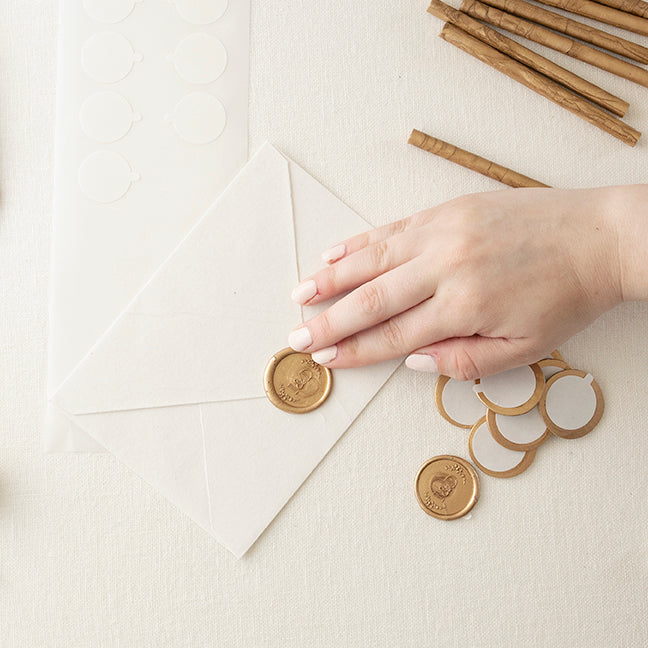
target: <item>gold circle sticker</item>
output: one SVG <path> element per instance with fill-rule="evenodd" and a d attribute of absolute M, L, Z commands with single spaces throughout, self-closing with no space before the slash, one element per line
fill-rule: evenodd
<path fill-rule="evenodd" d="M 467 514 L 478 500 L 480 487 L 478 475 L 471 464 L 457 456 L 447 455 L 442 455 L 431 458 L 419 469 L 415 482 L 415 490 L 418 503 L 427 514 L 438 519 L 445 520 L 457 519 Z"/>
<path fill-rule="evenodd" d="M 604 398 L 600 387 L 592 375 L 580 370 L 570 369 L 555 374 L 547 381 L 546 388 L 539 404 L 539 410 L 550 431 L 555 435 L 563 438 L 572 439 L 579 438 L 591 432 L 601 419 L 604 409 Z"/>
<path fill-rule="evenodd" d="M 513 450 L 506 448 L 497 442 L 490 432 L 487 423 L 487 417 L 485 416 L 473 426 L 469 439 L 469 451 L 471 458 L 481 471 L 491 476 L 501 478 L 509 478 L 520 474 L 526 470 L 532 463 L 536 453 L 536 448 L 525 451 Z"/>
<path fill-rule="evenodd" d="M 274 354 L 267 364 L 264 373 L 264 390 L 271 403 L 281 410 L 291 413 L 307 413 L 319 407 L 327 398 L 331 389 L 332 379 L 330 370 L 316 363 L 308 353 L 297 352 L 290 348 L 286 348 Z"/>
<path fill-rule="evenodd" d="M 485 404 L 487 408 L 501 414 L 511 416 L 523 414 L 527 412 L 537 405 L 544 391 L 545 381 L 544 375 L 539 365 L 535 363 L 530 365 L 518 367 L 489 377 L 475 380 L 474 389 L 479 399 Z"/>

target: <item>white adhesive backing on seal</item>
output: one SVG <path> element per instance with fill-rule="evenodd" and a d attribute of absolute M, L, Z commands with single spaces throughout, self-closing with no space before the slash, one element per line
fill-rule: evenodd
<path fill-rule="evenodd" d="M 134 50 L 130 42 L 121 34 L 114 32 L 101 32 L 93 35 L 87 40 L 82 50 L 82 65 L 84 70 L 91 78 L 102 83 L 115 83 L 126 77 L 131 70 L 134 63 L 142 60 L 142 56 Z"/>
<path fill-rule="evenodd" d="M 83 0 L 83 6 L 88 16 L 95 21 L 107 24 L 112 24 L 120 22 L 129 16 L 137 3 L 142 2 L 142 0 Z"/>
<path fill-rule="evenodd" d="M 492 436 L 485 421 L 475 429 L 471 444 L 472 451 L 477 462 L 485 468 L 494 472 L 503 473 L 515 469 L 524 460 L 527 453 L 523 451 L 510 450 L 498 444 Z"/>
<path fill-rule="evenodd" d="M 227 64 L 227 52 L 222 42 L 216 37 L 206 33 L 195 33 L 184 38 L 177 46 L 173 54 L 168 57 L 173 63 L 178 74 L 186 81 L 193 84 L 208 84 L 219 78 L 223 73 Z"/>
<path fill-rule="evenodd" d="M 547 427 L 541 415 L 537 406 L 524 414 L 516 416 L 508 416 L 495 413 L 495 420 L 497 427 L 503 437 L 513 443 L 520 445 L 530 444 L 539 440 L 547 431 Z"/>
<path fill-rule="evenodd" d="M 95 93 L 86 99 L 81 107 L 80 116 L 81 127 L 86 135 L 97 142 L 106 143 L 114 142 L 125 136 L 130 130 L 133 123 L 141 119 L 141 115 L 135 113 L 127 99 L 115 91 L 101 91 Z"/>
<path fill-rule="evenodd" d="M 477 393 L 482 392 L 490 402 L 504 408 L 512 408 L 522 405 L 531 399 L 536 389 L 536 378 L 532 368 L 528 365 L 517 368 L 484 378 L 474 388 Z"/>
<path fill-rule="evenodd" d="M 550 420 L 557 426 L 566 430 L 575 430 L 586 426 L 594 417 L 597 406 L 597 398 L 591 383 L 593 378 L 589 375 L 584 378 L 576 375 L 566 375 L 557 379 L 549 387 L 546 394 L 546 413 Z"/>
<path fill-rule="evenodd" d="M 451 378 L 445 383 L 441 396 L 441 402 L 447 416 L 454 422 L 465 427 L 471 427 L 484 415 L 485 407 L 473 390 L 473 381 L 459 381 Z"/>
<path fill-rule="evenodd" d="M 99 203 L 111 203 L 123 197 L 130 188 L 131 183 L 139 179 L 139 174 L 133 171 L 125 158 L 116 152 L 108 150 L 99 150 L 88 156 L 81 164 L 78 174 L 78 180 L 80 188 L 87 197 Z"/>
<path fill-rule="evenodd" d="M 224 106 L 217 98 L 207 92 L 193 92 L 182 98 L 175 107 L 173 114 L 167 116 L 166 120 L 171 122 L 179 136 L 186 141 L 193 144 L 207 144 L 217 139 L 224 130 L 226 123 L 226 114 Z"/>
<path fill-rule="evenodd" d="M 214 22 L 223 16 L 228 6 L 228 0 L 169 0 L 176 8 L 180 16 L 186 21 L 193 24 L 202 25 L 206 25 Z"/>

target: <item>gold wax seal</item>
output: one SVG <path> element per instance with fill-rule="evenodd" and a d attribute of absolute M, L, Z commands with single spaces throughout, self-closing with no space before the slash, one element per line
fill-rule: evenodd
<path fill-rule="evenodd" d="M 264 387 L 266 395 L 272 404 L 284 411 L 291 413 L 304 413 L 312 411 L 321 405 L 327 398 L 331 389 L 332 379 L 330 370 L 314 362 L 310 354 L 295 351 L 289 347 L 274 354 L 266 366 L 264 374 Z"/>
<path fill-rule="evenodd" d="M 468 462 L 456 456 L 443 455 L 431 458 L 421 467 L 416 477 L 415 486 L 417 499 L 422 509 L 429 515 L 442 520 L 451 520 L 461 517 L 469 512 L 477 501 L 479 496 L 479 481 L 476 471 Z"/>

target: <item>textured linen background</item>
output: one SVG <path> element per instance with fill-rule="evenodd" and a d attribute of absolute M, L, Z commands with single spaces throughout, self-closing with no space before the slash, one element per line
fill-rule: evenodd
<path fill-rule="evenodd" d="M 114 646 L 433 646 L 450 647 L 587 646 L 642 647 L 648 643 L 648 438 L 646 377 L 648 306 L 634 304 L 615 309 L 561 349 L 569 363 L 592 372 L 604 390 L 608 409 L 598 430 L 577 441 L 549 440 L 526 474 L 510 480 L 482 478 L 482 496 L 470 519 L 445 524 L 426 517 L 417 506 L 411 483 L 421 462 L 437 453 L 467 454 L 467 433 L 451 427 L 434 410 L 431 378 L 400 369 L 242 561 L 238 561 L 111 456 L 43 456 L 40 451 L 46 369 L 48 270 L 57 7 L 53 1 L 5 0 L 0 4 L 0 645 L 4 648 Z M 502 188 L 497 184 L 405 145 L 411 127 L 426 130 L 556 186 L 587 186 L 648 180 L 648 140 L 632 150 L 436 38 L 441 23 L 425 14 L 426 1 L 252 2 L 251 151 L 267 138 L 377 226 L 463 193 Z M 648 91 L 569 59 L 567 66 L 631 101 L 630 123 L 648 132 Z"/>

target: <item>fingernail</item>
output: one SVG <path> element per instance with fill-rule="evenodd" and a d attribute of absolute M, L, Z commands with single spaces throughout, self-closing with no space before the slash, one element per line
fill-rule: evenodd
<path fill-rule="evenodd" d="M 308 280 L 301 283 L 291 292 L 291 299 L 297 303 L 302 305 L 315 296 L 317 292 L 316 284 L 314 280 Z"/>
<path fill-rule="evenodd" d="M 309 330 L 305 325 L 291 332 L 288 338 L 289 346 L 296 351 L 303 351 L 312 344 L 312 338 Z"/>
<path fill-rule="evenodd" d="M 412 370 L 428 372 L 438 373 L 438 369 L 436 361 L 432 356 L 425 354 L 412 354 L 406 358 L 405 365 Z"/>
<path fill-rule="evenodd" d="M 316 363 L 321 364 L 326 364 L 332 361 L 336 358 L 337 354 L 337 345 L 332 345 L 334 346 L 327 347 L 313 353 L 312 354 L 312 358 Z"/>
<path fill-rule="evenodd" d="M 340 244 L 324 251 L 321 255 L 322 261 L 329 264 L 334 262 L 343 257 L 346 252 L 346 247 L 344 244 Z"/>

